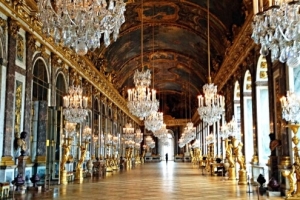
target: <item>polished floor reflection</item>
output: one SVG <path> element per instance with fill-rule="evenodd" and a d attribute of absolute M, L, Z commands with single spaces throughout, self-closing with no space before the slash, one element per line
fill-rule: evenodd
<path fill-rule="evenodd" d="M 52 186 L 50 191 L 38 193 L 29 192 L 25 195 L 16 197 L 15 199 L 67 199 L 116 200 L 170 200 L 190 200 L 194 199 L 213 200 L 218 200 L 222 199 L 227 200 L 252 200 L 256 199 L 263 200 L 270 199 L 279 200 L 284 198 L 276 197 L 258 196 L 255 186 L 250 188 L 251 193 L 247 193 L 248 189 L 247 185 L 242 186 L 238 185 L 236 181 L 223 180 L 223 178 L 219 176 L 202 175 L 202 170 L 192 167 L 191 163 L 176 163 L 169 161 L 168 163 L 164 162 L 156 163 L 148 163 L 137 166 L 130 170 L 122 170 L 113 174 L 110 174 L 106 177 L 102 179 L 85 179 L 85 184 L 70 184 L 66 186 Z"/>

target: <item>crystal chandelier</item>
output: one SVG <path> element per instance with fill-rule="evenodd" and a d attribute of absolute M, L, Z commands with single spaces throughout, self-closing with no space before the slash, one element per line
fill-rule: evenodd
<path fill-rule="evenodd" d="M 204 97 L 201 95 L 198 96 L 198 105 L 199 105 L 198 109 L 197 109 L 201 119 L 205 122 L 206 122 L 210 125 L 217 121 L 221 119 L 221 115 L 225 110 L 224 108 L 225 104 L 224 97 L 221 95 L 217 95 L 217 86 L 215 86 L 212 82 L 211 84 L 210 69 L 210 47 L 209 26 L 209 2 L 208 0 L 207 7 L 207 21 L 208 39 L 207 44 L 208 42 L 208 76 L 209 74 L 208 80 L 208 84 L 204 84 L 203 89 Z"/>
<path fill-rule="evenodd" d="M 193 143 L 191 147 L 194 148 L 200 148 L 200 142 L 197 138 Z"/>
<path fill-rule="evenodd" d="M 150 88 L 146 87 L 142 85 L 140 86 L 136 85 L 135 88 L 131 89 L 128 90 L 128 99 L 127 106 L 132 114 L 138 117 L 142 120 L 146 117 L 150 115 L 153 111 L 157 111 L 159 106 L 159 102 L 156 98 L 156 90 L 152 89 L 150 92 Z M 147 69 L 145 73 L 150 73 L 151 72 Z M 137 69 L 136 73 L 143 73 L 145 72 L 139 72 Z M 144 80 L 142 80 L 142 82 L 147 82 Z M 134 82 L 136 82 L 135 79 Z M 135 75 L 134 78 L 136 77 Z"/>
<path fill-rule="evenodd" d="M 80 86 L 76 87 L 74 85 L 69 88 L 69 95 L 63 97 L 63 114 L 68 122 L 76 123 L 80 123 L 83 122 L 88 114 L 87 108 L 87 104 L 88 98 L 83 96 L 82 93 L 82 89 Z"/>
<path fill-rule="evenodd" d="M 163 113 L 161 112 L 154 111 L 147 117 L 146 118 L 144 122 L 145 126 L 145 128 L 148 130 L 153 132 L 153 133 L 161 128 L 163 124 Z"/>
<path fill-rule="evenodd" d="M 290 122 L 294 124 L 296 124 L 300 123 L 300 99 L 295 93 L 288 91 L 287 92 L 287 97 L 283 97 L 280 99 L 281 103 L 282 111 L 282 116 L 285 120 Z"/>
<path fill-rule="evenodd" d="M 196 129 L 197 128 L 193 127 L 193 123 L 192 122 L 188 122 L 186 127 L 184 129 L 182 134 L 181 135 L 179 142 L 179 147 L 181 148 L 192 141 L 193 140 L 195 139 L 196 135 Z"/>
<path fill-rule="evenodd" d="M 133 140 L 134 136 L 135 136 L 134 129 L 135 128 L 133 128 L 131 123 L 126 123 L 124 128 L 123 129 L 123 137 L 126 141 Z"/>
<path fill-rule="evenodd" d="M 146 139 L 146 144 L 149 148 L 153 149 L 155 147 L 155 143 L 152 137 L 151 136 L 147 136 Z"/>
<path fill-rule="evenodd" d="M 169 146 L 170 144 L 168 136 L 168 133 L 166 133 L 161 137 L 160 138 L 160 142 L 161 142 L 163 146 Z"/>
<path fill-rule="evenodd" d="M 112 144 L 116 146 L 118 144 L 119 138 L 120 137 L 114 136 L 113 136 L 112 140 Z"/>
<path fill-rule="evenodd" d="M 300 27 L 299 18 L 300 20 L 299 7 L 299 1 L 272 1 L 273 5 L 272 5 L 267 9 L 260 12 L 258 11 L 262 10 L 263 6 L 260 1 L 254 1 L 254 11 L 255 15 L 253 21 L 253 32 L 251 36 L 255 43 L 261 45 L 260 54 L 264 56 L 268 55 L 271 49 L 271 58 L 272 62 L 278 60 L 283 63 L 287 63 L 288 66 L 293 67 L 298 67 L 300 63 L 299 53 L 300 49 L 299 43 L 300 39 L 299 35 Z"/>
<path fill-rule="evenodd" d="M 143 132 L 142 134 L 141 129 L 137 128 L 139 129 L 136 129 L 135 137 L 134 141 L 136 142 L 134 143 L 141 143 L 143 139 Z"/>
<path fill-rule="evenodd" d="M 213 144 L 215 140 L 214 141 L 214 137 L 213 134 L 209 134 L 206 138 L 207 144 Z"/>
<path fill-rule="evenodd" d="M 106 133 L 108 134 L 104 134 L 106 135 L 105 140 L 105 144 L 110 145 L 112 145 L 113 141 L 113 137 L 110 133 Z"/>
<path fill-rule="evenodd" d="M 125 3 L 121 0 L 109 0 L 109 4 L 106 0 L 77 0 L 71 1 L 49 0 L 39 0 L 37 3 L 39 12 L 38 17 L 43 25 L 42 30 L 47 36 L 51 36 L 57 44 L 61 44 L 64 46 L 73 48 L 78 55 L 85 55 L 89 49 L 100 48 L 100 41 L 103 36 L 105 46 L 110 45 L 110 35 L 113 34 L 114 42 L 117 39 L 121 25 L 125 22 L 124 11 L 125 13 Z"/>
<path fill-rule="evenodd" d="M 163 137 L 164 135 L 168 133 L 168 131 L 166 127 L 166 125 L 164 122 L 160 129 L 156 131 L 153 133 L 155 137 L 159 138 L 159 139 Z"/>
<path fill-rule="evenodd" d="M 76 123 L 74 123 L 66 122 L 65 126 L 64 130 L 65 128 L 66 136 L 65 134 L 66 138 L 71 137 L 73 137 L 75 133 L 76 127 Z"/>
<path fill-rule="evenodd" d="M 234 116 L 233 116 L 231 121 L 228 123 L 226 123 L 221 127 L 220 136 L 221 137 L 224 139 L 228 138 L 230 136 L 234 136 L 236 135 L 238 131 L 237 124 L 235 120 Z"/>
<path fill-rule="evenodd" d="M 159 102 L 156 98 L 156 90 L 152 89 L 150 90 L 149 86 L 151 82 L 151 74 L 149 69 L 145 70 L 143 64 L 143 15 L 142 13 L 141 20 L 141 59 L 142 71 L 136 70 L 133 78 L 134 80 L 135 88 L 131 89 L 128 90 L 128 99 L 127 106 L 130 112 L 134 115 L 138 117 L 142 120 L 146 117 L 150 115 L 153 111 L 157 111 L 159 106 Z M 143 0 L 142 3 L 142 11 L 144 10 L 143 7 Z"/>
<path fill-rule="evenodd" d="M 92 132 L 90 127 L 86 126 L 85 127 L 83 130 L 83 132 L 82 136 L 83 140 L 87 141 L 88 140 L 91 138 Z"/>

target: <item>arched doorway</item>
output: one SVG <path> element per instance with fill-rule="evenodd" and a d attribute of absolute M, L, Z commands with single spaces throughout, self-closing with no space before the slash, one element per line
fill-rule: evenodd
<path fill-rule="evenodd" d="M 158 139 L 158 143 L 159 155 L 161 155 L 163 161 L 164 160 L 166 159 L 165 155 L 168 154 L 168 160 L 174 160 L 174 151 L 175 139 L 173 131 L 169 129 L 166 130 L 168 130 L 167 135 L 167 139 Z"/>

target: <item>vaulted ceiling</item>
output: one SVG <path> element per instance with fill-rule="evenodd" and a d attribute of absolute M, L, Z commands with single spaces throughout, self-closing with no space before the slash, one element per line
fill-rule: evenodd
<path fill-rule="evenodd" d="M 189 118 L 190 113 L 194 113 L 197 106 L 197 95 L 202 94 L 202 87 L 207 81 L 208 74 L 207 43 L 208 39 L 207 34 L 207 0 L 143 0 L 143 6 L 141 0 L 128 0 L 125 15 L 126 21 L 122 26 L 119 37 L 116 42 L 107 47 L 102 47 L 90 53 L 90 57 L 98 70 L 102 71 L 107 74 L 118 91 L 126 98 L 127 89 L 134 87 L 133 80 L 133 75 L 136 69 L 142 71 L 142 55 L 145 67 L 151 70 L 153 86 L 157 91 L 160 102 L 160 110 L 163 110 L 165 115 L 170 115 L 175 118 Z M 236 30 L 243 25 L 245 18 L 243 0 L 210 0 L 210 51 L 211 71 L 212 81 L 220 68 L 225 57 L 227 49 L 231 46 Z M 140 33 L 143 28 L 143 34 Z M 143 45 L 143 51 L 140 50 Z"/>

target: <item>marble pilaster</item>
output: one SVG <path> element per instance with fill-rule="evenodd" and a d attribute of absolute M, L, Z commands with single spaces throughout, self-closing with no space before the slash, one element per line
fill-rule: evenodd
<path fill-rule="evenodd" d="M 16 21 L 12 20 L 13 19 L 8 19 L 8 27 L 10 34 L 8 34 L 8 46 L 9 46 L 7 71 L 6 84 L 5 115 L 4 129 L 3 148 L 3 157 L 8 157 L 13 156 L 13 151 L 12 153 L 13 148 L 14 132 L 14 101 L 11 100 L 13 100 L 15 96 L 14 92 L 15 82 L 15 73 L 16 67 L 15 63 L 16 51 L 16 39 L 18 28 Z"/>
<path fill-rule="evenodd" d="M 34 52 L 34 48 L 26 48 L 26 80 L 25 95 L 25 99 L 24 104 L 25 102 L 24 109 L 24 130 L 31 134 L 32 134 L 31 128 L 32 120 L 31 112 L 32 108 L 32 89 L 33 71 L 32 73 L 33 67 L 33 62 L 32 57 Z M 29 43 L 34 43 L 35 41 L 32 35 L 27 34 L 26 37 L 26 46 L 29 47 L 27 46 L 31 47 L 33 45 Z M 30 139 L 31 141 L 31 137 L 27 137 L 26 140 L 27 140 L 26 143 L 29 144 L 28 147 L 29 150 L 31 145 Z"/>
<path fill-rule="evenodd" d="M 41 101 L 39 102 L 38 121 L 38 128 L 37 147 L 37 159 L 41 158 L 42 157 L 46 157 L 46 143 L 47 133 L 47 129 L 48 111 L 47 113 L 48 106 L 46 101 Z"/>

